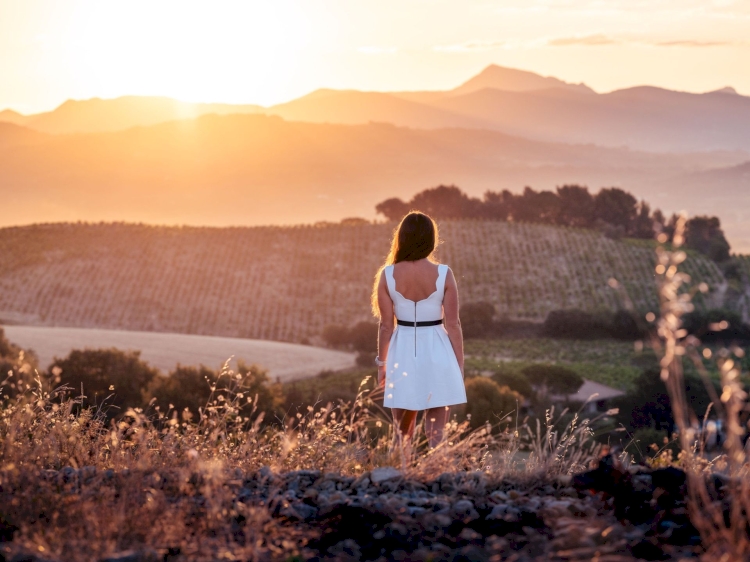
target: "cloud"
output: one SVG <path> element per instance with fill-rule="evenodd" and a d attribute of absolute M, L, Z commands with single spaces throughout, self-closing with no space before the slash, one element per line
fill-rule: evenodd
<path fill-rule="evenodd" d="M 459 44 L 445 45 L 439 45 L 433 46 L 433 51 L 452 53 L 462 53 L 480 51 L 484 51 L 506 46 L 506 41 L 494 41 L 474 40 L 472 41 L 467 41 Z"/>
<path fill-rule="evenodd" d="M 712 41 L 690 40 L 674 40 L 670 41 L 664 41 L 651 43 L 656 46 L 673 47 L 706 47 L 729 46 L 735 45 L 735 43 L 730 41 Z"/>
<path fill-rule="evenodd" d="M 362 46 L 357 49 L 358 52 L 369 55 L 373 55 L 394 54 L 398 52 L 398 48 L 394 47 L 370 46 Z"/>
<path fill-rule="evenodd" d="M 643 45 L 661 47 L 707 47 L 736 46 L 740 44 L 732 41 L 681 39 L 683 40 L 666 40 L 648 39 L 640 37 L 620 38 L 616 38 L 602 34 L 593 34 L 584 36 L 562 37 L 548 40 L 546 45 L 551 46 L 596 46 L 620 44 Z"/>
<path fill-rule="evenodd" d="M 591 35 L 570 37 L 564 37 L 550 40 L 547 45 L 554 46 L 596 46 L 617 44 L 621 42 L 603 34 L 595 34 Z"/>

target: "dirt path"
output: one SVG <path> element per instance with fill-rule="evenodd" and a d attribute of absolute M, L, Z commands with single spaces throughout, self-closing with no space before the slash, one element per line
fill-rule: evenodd
<path fill-rule="evenodd" d="M 33 349 L 40 358 L 40 366 L 44 369 L 57 357 L 65 357 L 72 349 L 114 347 L 125 350 L 140 350 L 142 358 L 166 374 L 178 364 L 185 365 L 196 365 L 201 364 L 214 368 L 220 367 L 229 357 L 260 365 L 269 370 L 270 376 L 285 381 L 312 376 L 323 370 L 335 370 L 353 367 L 355 355 L 351 353 L 289 343 L 259 340 L 163 333 L 55 327 L 11 326 L 3 326 L 9 340 L 26 349 Z"/>

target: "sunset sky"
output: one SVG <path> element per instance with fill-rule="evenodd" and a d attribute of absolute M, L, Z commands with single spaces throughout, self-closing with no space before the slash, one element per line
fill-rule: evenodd
<path fill-rule="evenodd" d="M 386 90 L 449 89 L 493 62 L 587 84 L 601 92 L 644 83 L 699 93 L 729 85 L 750 96 L 750 0 L 272 0 L 268 1 L 112 0 L 0 0 L 0 109 L 11 108 L 26 113 L 50 110 L 68 98 L 113 97 L 127 94 L 164 95 L 192 101 L 271 104 L 286 101 L 320 87 Z"/>

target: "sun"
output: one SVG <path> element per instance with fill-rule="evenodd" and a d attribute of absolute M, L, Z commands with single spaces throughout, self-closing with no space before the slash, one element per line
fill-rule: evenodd
<path fill-rule="evenodd" d="M 79 3 L 70 21 L 68 47 L 69 75 L 80 90 L 115 95 L 124 93 L 163 95 L 194 101 L 273 101 L 285 97 L 294 75 L 300 51 L 305 48 L 311 24 L 297 0 L 276 0 L 272 2 L 228 1 L 197 2 L 168 0 L 133 0 L 127 3 L 87 0 Z"/>

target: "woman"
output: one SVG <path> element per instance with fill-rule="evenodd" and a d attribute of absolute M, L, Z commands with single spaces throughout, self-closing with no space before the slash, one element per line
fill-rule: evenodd
<path fill-rule="evenodd" d="M 431 448 L 441 443 L 445 425 L 450 415 L 450 406 L 466 402 L 463 374 L 463 339 L 458 313 L 459 306 L 456 281 L 449 267 L 437 263 L 433 256 L 438 240 L 437 224 L 428 216 L 419 212 L 410 212 L 403 219 L 394 233 L 389 256 L 377 275 L 373 292 L 373 312 L 380 319 L 378 342 L 378 383 L 384 390 L 384 406 L 392 408 L 394 424 L 399 434 L 412 439 L 418 412 L 425 410 L 425 431 Z"/>

